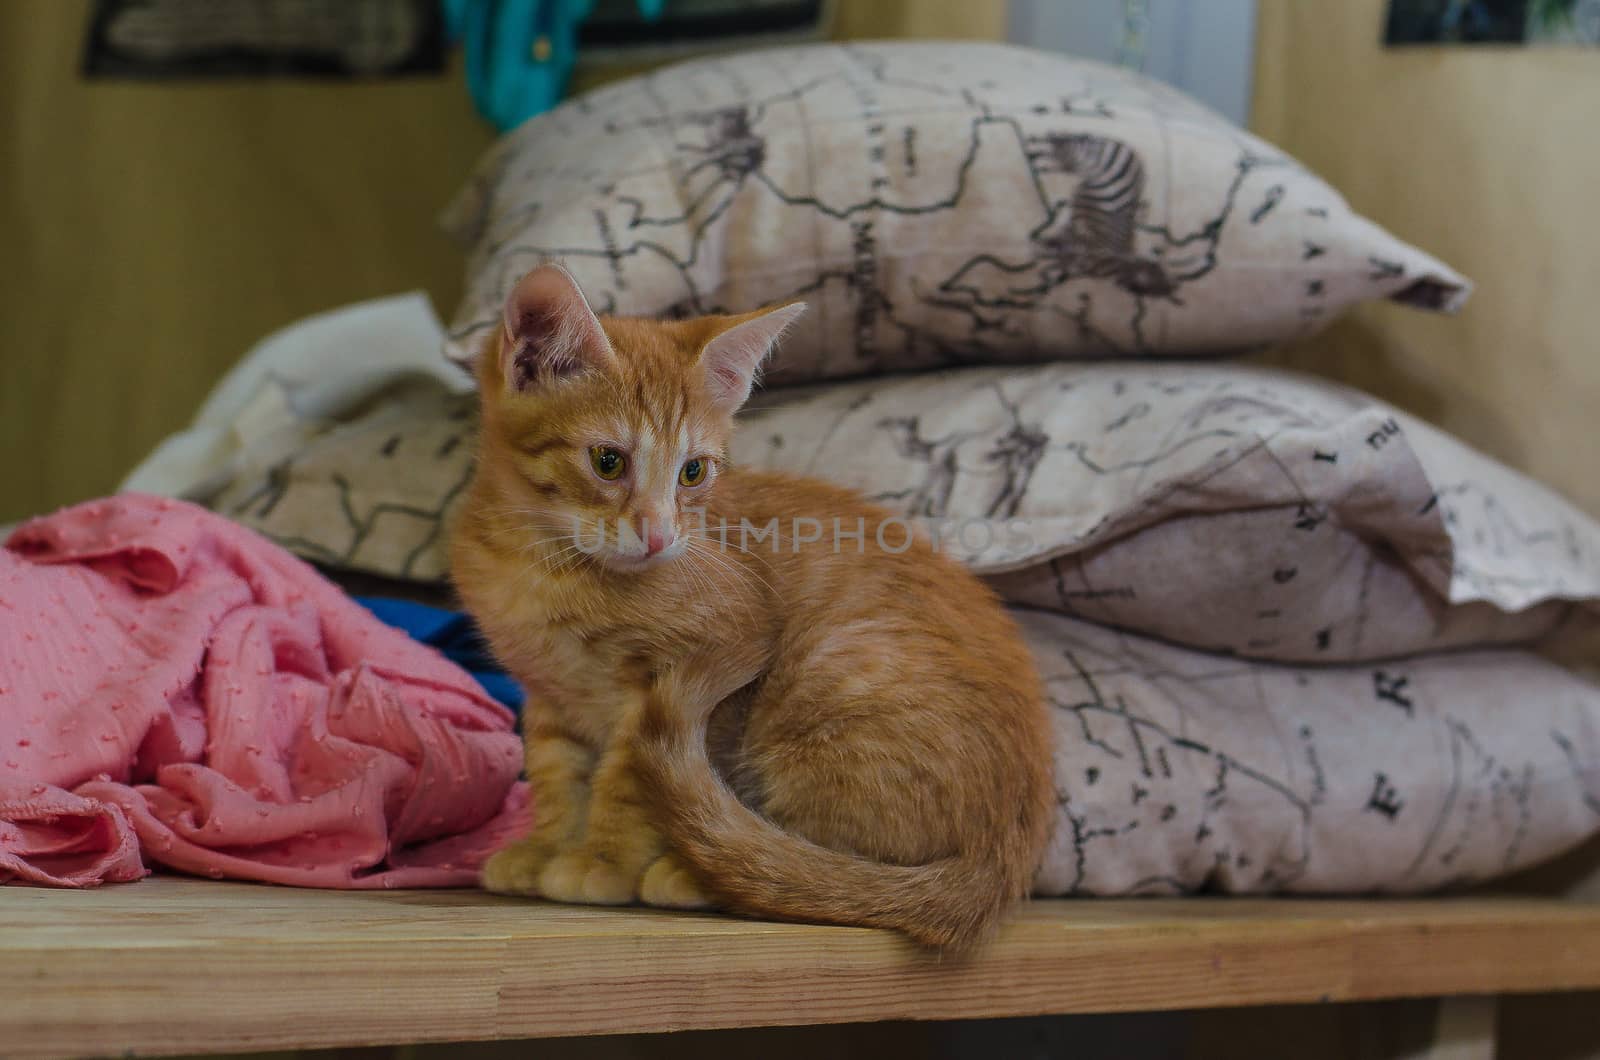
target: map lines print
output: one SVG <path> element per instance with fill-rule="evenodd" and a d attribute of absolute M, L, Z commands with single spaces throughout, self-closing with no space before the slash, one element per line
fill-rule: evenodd
<path fill-rule="evenodd" d="M 803 297 L 813 306 L 770 369 L 771 383 L 1044 356 L 1151 356 L 1197 352 L 1220 340 L 1243 347 L 1317 328 L 1348 303 L 1433 283 L 1458 292 L 1427 257 L 1359 224 L 1336 193 L 1281 153 L 1172 90 L 1127 71 L 1010 46 L 905 43 L 813 46 L 706 58 L 604 88 L 531 120 L 495 146 L 446 218 L 471 251 L 469 293 L 450 333 L 456 357 L 469 360 L 505 294 L 520 275 L 545 260 L 565 262 L 598 311 L 683 316 L 738 311 Z M 1242 282 L 1256 292 L 1246 314 L 1229 288 Z M 1284 261 L 1269 269 L 1264 248 Z"/>

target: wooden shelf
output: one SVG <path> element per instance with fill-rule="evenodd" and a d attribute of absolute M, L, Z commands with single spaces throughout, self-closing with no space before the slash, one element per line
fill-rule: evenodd
<path fill-rule="evenodd" d="M 598 910 L 510 900 L 472 892 L 328 892 L 158 877 L 141 883 L 82 892 L 0 887 L 0 1053 L 8 1057 L 118 1053 L 161 1054 L 878 1020 L 1125 1011 L 1600 988 L 1600 905 L 1552 899 L 1492 898 L 1374 901 L 1182 899 L 1035 902 L 977 960 L 941 965 L 885 933 L 634 910 Z"/>

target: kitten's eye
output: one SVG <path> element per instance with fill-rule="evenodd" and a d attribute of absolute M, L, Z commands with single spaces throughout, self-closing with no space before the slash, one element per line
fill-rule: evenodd
<path fill-rule="evenodd" d="M 597 475 L 603 479 L 610 481 L 618 479 L 626 470 L 626 459 L 618 450 L 609 447 L 595 446 L 590 449 L 591 463 Z"/>
<path fill-rule="evenodd" d="M 697 486 L 705 479 L 707 472 L 707 462 L 699 458 L 695 458 L 686 462 L 682 467 L 679 478 L 680 484 L 687 487 Z"/>

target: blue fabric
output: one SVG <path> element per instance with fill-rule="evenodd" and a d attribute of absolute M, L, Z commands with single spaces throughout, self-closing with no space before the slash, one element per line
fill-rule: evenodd
<path fill-rule="evenodd" d="M 490 696 L 513 710 L 520 710 L 524 700 L 523 690 L 497 664 L 470 616 L 463 613 L 393 598 L 357 596 L 355 600 L 386 624 L 404 631 L 414 639 L 431 646 L 468 671 Z"/>
<path fill-rule="evenodd" d="M 594 0 L 441 0 L 449 37 L 462 43 L 469 92 L 479 112 L 503 132 L 554 106 L 561 98 L 576 61 L 579 23 L 591 12 Z M 641 14 L 652 22 L 661 15 L 665 0 L 638 0 Z"/>

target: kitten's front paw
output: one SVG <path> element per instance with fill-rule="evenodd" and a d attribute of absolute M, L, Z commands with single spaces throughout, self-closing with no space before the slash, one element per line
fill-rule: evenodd
<path fill-rule="evenodd" d="M 538 878 L 538 892 L 550 900 L 578 904 L 617 905 L 627 904 L 635 900 L 635 881 L 610 860 L 583 850 L 561 853 L 549 861 Z"/>
<path fill-rule="evenodd" d="M 657 907 L 690 910 L 712 909 L 713 903 L 703 891 L 691 873 L 675 854 L 668 853 L 655 860 L 646 871 L 640 885 L 641 900 L 646 904 Z"/>
<path fill-rule="evenodd" d="M 481 869 L 480 880 L 486 890 L 500 894 L 530 896 L 539 894 L 538 883 L 541 873 L 551 858 L 551 852 L 544 846 L 525 840 L 514 843 L 491 856 Z"/>

